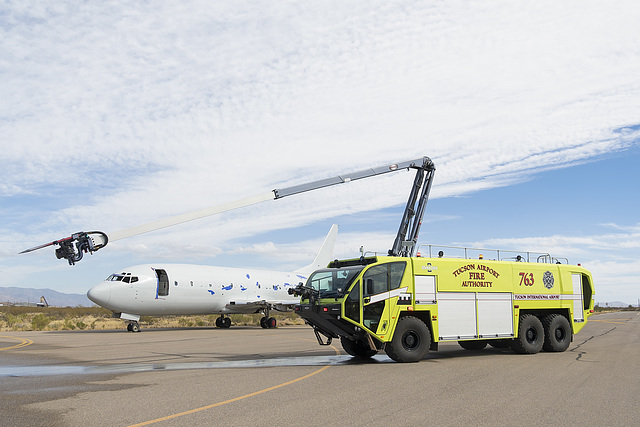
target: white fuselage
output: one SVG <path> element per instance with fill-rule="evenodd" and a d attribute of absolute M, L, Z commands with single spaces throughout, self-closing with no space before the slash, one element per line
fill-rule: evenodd
<path fill-rule="evenodd" d="M 275 307 L 295 304 L 299 302 L 299 298 L 288 294 L 288 289 L 306 280 L 306 276 L 293 272 L 278 272 L 263 270 L 231 268 L 182 264 L 146 264 L 127 268 L 91 288 L 87 294 L 88 298 L 95 303 L 115 312 L 143 315 L 179 315 L 253 313 L 259 311 L 260 303 L 267 303 Z"/>

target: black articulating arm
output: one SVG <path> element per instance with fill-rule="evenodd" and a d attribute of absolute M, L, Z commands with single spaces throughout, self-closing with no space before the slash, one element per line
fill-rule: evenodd
<path fill-rule="evenodd" d="M 389 251 L 389 256 L 413 256 L 429 194 L 435 172 L 435 165 L 428 157 L 424 157 L 422 165 L 410 166 L 417 170 L 416 175 L 402 219 L 393 247 Z"/>

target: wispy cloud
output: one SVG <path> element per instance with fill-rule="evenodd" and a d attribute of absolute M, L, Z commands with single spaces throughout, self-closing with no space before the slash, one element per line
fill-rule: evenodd
<path fill-rule="evenodd" d="M 298 183 L 377 165 L 429 155 L 438 167 L 433 197 L 450 197 L 524 181 L 540 171 L 582 163 L 638 144 L 640 83 L 639 9 L 633 0 L 607 4 L 577 2 L 440 3 L 408 1 L 374 2 L 204 2 L 195 0 L 177 3 L 67 2 L 4 5 L 0 20 L 0 98 L 0 200 L 3 216 L 23 213 L 15 198 L 26 197 L 35 204 L 51 196 L 40 208 L 31 208 L 28 223 L 0 226 L 2 234 L 18 233 L 28 245 L 83 229 L 116 230 Z M 161 257 L 168 247 L 191 253 L 216 254 L 224 241 L 297 226 L 332 217 L 404 204 L 411 174 L 399 174 L 329 192 L 322 191 L 234 212 L 131 242 L 121 250 L 147 252 Z"/>

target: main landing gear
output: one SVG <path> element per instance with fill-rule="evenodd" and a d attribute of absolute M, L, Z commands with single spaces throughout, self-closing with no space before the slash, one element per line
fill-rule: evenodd
<path fill-rule="evenodd" d="M 272 317 L 269 317 L 265 315 L 265 316 L 261 318 L 260 322 L 260 326 L 265 329 L 274 328 L 276 328 L 276 323 L 277 325 L 276 319 Z"/>
<path fill-rule="evenodd" d="M 225 315 L 221 315 L 221 316 L 217 318 L 215 323 L 217 328 L 226 328 L 224 329 L 230 328 L 231 324 L 231 319 L 228 317 L 223 316 Z"/>
<path fill-rule="evenodd" d="M 135 321 L 130 321 L 128 325 L 127 326 L 127 331 L 130 332 L 140 332 L 141 330 L 139 322 Z"/>

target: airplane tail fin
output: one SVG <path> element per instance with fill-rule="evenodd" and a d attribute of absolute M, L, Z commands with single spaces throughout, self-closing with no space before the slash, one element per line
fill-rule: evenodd
<path fill-rule="evenodd" d="M 333 224 L 322 245 L 314 260 L 311 264 L 297 270 L 297 273 L 308 276 L 314 271 L 318 269 L 327 267 L 333 256 L 333 251 L 338 231 L 338 225 Z"/>

